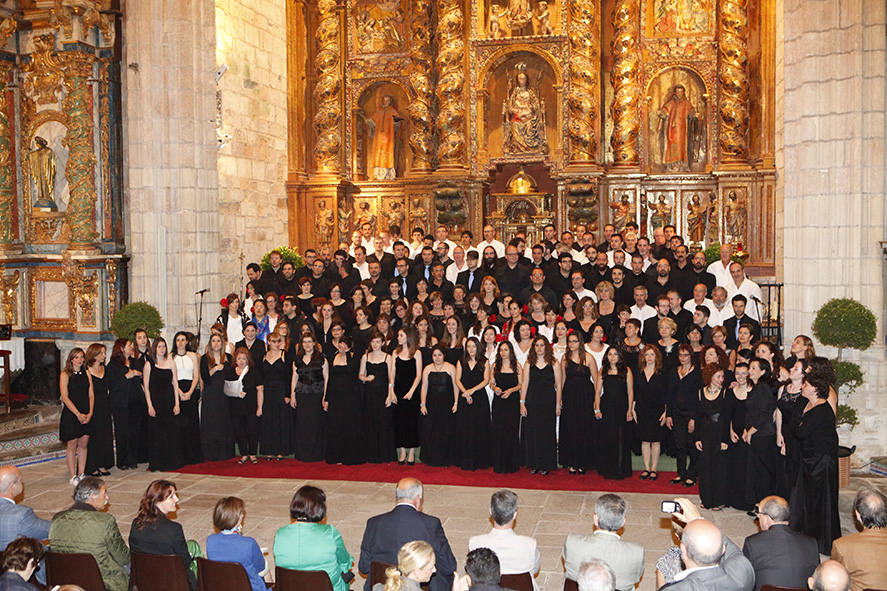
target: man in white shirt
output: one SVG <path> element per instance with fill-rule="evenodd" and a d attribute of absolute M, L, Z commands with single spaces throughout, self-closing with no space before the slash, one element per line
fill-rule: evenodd
<path fill-rule="evenodd" d="M 651 244 L 645 236 L 638 239 L 637 245 L 637 249 L 643 260 L 643 271 L 647 271 L 650 266 L 655 266 L 657 260 L 653 257 Z"/>
<path fill-rule="evenodd" d="M 709 309 L 711 313 L 709 323 L 712 326 L 723 326 L 724 322 L 735 315 L 732 306 L 728 302 L 727 291 L 724 287 L 718 286 L 712 291 L 712 304 Z"/>
<path fill-rule="evenodd" d="M 366 260 L 367 255 L 365 247 L 359 245 L 353 248 L 353 254 L 355 261 L 352 267 L 359 272 L 361 281 L 369 278 L 370 277 L 368 264 Z"/>
<path fill-rule="evenodd" d="M 370 222 L 364 222 L 360 228 L 361 238 L 361 242 L 363 246 L 367 249 L 367 252 L 374 250 L 374 246 L 373 227 Z"/>
<path fill-rule="evenodd" d="M 633 295 L 635 303 L 630 309 L 631 313 L 631 317 L 640 321 L 642 326 L 647 319 L 657 316 L 657 310 L 647 304 L 648 292 L 646 287 L 642 286 L 636 286 L 633 291 Z"/>
<path fill-rule="evenodd" d="M 484 547 L 494 550 L 499 560 L 501 575 L 528 573 L 535 577 L 540 568 L 540 554 L 536 542 L 533 538 L 516 534 L 514 529 L 517 513 L 518 496 L 507 488 L 492 494 L 490 511 L 494 524 L 490 533 L 471 537 L 469 541 L 469 551 Z M 538 588 L 534 577 L 534 588 Z"/>
<path fill-rule="evenodd" d="M 737 262 L 733 262 L 729 268 L 731 279 L 725 287 L 727 291 L 728 299 L 732 300 L 735 295 L 740 294 L 744 295 L 748 301 L 746 312 L 748 316 L 758 322 L 761 322 L 762 304 L 762 292 L 759 286 L 745 275 L 743 266 Z"/>
<path fill-rule="evenodd" d="M 448 239 L 448 230 L 446 226 L 442 225 L 438 225 L 435 233 L 436 239 L 434 245 L 435 250 L 437 250 L 437 246 L 442 242 L 446 243 L 448 247 L 448 252 L 452 253 L 456 245 L 455 242 Z"/>
<path fill-rule="evenodd" d="M 484 241 L 477 245 L 477 249 L 481 254 L 487 246 L 492 246 L 494 249 L 498 258 L 503 258 L 505 254 L 505 245 L 496 239 L 496 232 L 492 225 L 485 225 L 483 231 Z"/>
<path fill-rule="evenodd" d="M 591 298 L 593 302 L 597 303 L 597 297 L 593 290 L 586 289 L 585 284 L 585 278 L 583 274 L 580 270 L 575 270 L 571 272 L 571 286 L 573 291 L 577 296 L 579 301 L 586 297 Z"/>
<path fill-rule="evenodd" d="M 480 256 L 481 252 L 476 247 L 472 245 L 473 237 L 473 233 L 468 230 L 464 230 L 460 236 L 460 244 L 464 251 L 466 255 L 470 251 L 475 250 Z"/>
<path fill-rule="evenodd" d="M 467 263 L 465 259 L 467 253 L 461 245 L 457 245 L 452 253 L 453 257 L 452 256 L 453 263 L 446 267 L 446 279 L 455 285 L 459 273 L 468 269 Z"/>
<path fill-rule="evenodd" d="M 703 284 L 698 284 L 694 286 L 693 293 L 693 300 L 687 300 L 683 305 L 684 309 L 688 310 L 691 314 L 695 312 L 697 306 L 705 306 L 709 308 L 710 311 L 714 306 L 712 300 L 705 297 L 707 294 L 707 287 Z"/>
<path fill-rule="evenodd" d="M 731 261 L 734 252 L 732 244 L 726 243 L 721 245 L 720 250 L 720 260 L 714 262 L 709 265 L 707 271 L 715 276 L 717 286 L 727 287 L 732 280 L 730 271 Z"/>

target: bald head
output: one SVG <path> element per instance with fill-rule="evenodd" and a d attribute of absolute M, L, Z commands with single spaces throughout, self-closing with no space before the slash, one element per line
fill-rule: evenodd
<path fill-rule="evenodd" d="M 418 509 L 420 508 L 423 494 L 423 489 L 422 484 L 417 478 L 408 477 L 400 480 L 397 485 L 396 490 L 396 498 L 398 503 L 408 502 Z"/>
<path fill-rule="evenodd" d="M 21 491 L 22 475 L 18 467 L 10 465 L 0 467 L 0 496 L 12 499 L 18 495 Z"/>
<path fill-rule="evenodd" d="M 834 560 L 827 560 L 819 565 L 815 570 L 813 574 L 808 580 L 809 587 L 814 591 L 849 591 L 851 584 L 850 576 L 844 566 L 840 563 Z"/>
<path fill-rule="evenodd" d="M 704 567 L 716 565 L 725 550 L 725 546 L 721 532 L 713 523 L 702 519 L 693 520 L 685 527 L 681 545 L 682 555 L 687 568 Z"/>
<path fill-rule="evenodd" d="M 762 528 L 767 529 L 773 524 L 788 524 L 790 512 L 788 503 L 784 498 L 777 496 L 768 496 L 761 500 L 758 506 L 759 510 L 759 518 L 765 516 L 769 518 L 761 521 Z"/>

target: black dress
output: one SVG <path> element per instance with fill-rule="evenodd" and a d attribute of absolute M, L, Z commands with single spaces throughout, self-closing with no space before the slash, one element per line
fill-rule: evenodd
<path fill-rule="evenodd" d="M 529 380 L 525 405 L 527 409 L 527 415 L 522 422 L 522 435 L 525 463 L 531 470 L 557 470 L 556 395 L 556 385 L 553 365 L 547 365 L 541 369 L 532 364 L 529 370 Z"/>
<path fill-rule="evenodd" d="M 384 463 L 394 461 L 396 457 L 396 447 L 394 437 L 394 427 L 393 420 L 397 405 L 386 406 L 389 389 L 389 375 L 388 358 L 387 354 L 382 362 L 375 363 L 367 360 L 365 364 L 367 376 L 374 376 L 373 380 L 364 383 L 364 413 L 362 419 L 364 426 L 364 438 L 366 454 L 366 460 L 371 463 Z"/>
<path fill-rule="evenodd" d="M 757 430 L 751 438 L 746 484 L 746 502 L 752 506 L 765 497 L 774 494 L 776 489 L 776 471 L 777 465 L 776 434 L 773 416 L 775 409 L 775 397 L 770 385 L 762 381 L 753 387 L 747 398 L 746 430 L 753 427 Z"/>
<path fill-rule="evenodd" d="M 225 368 L 210 375 L 210 363 L 207 355 L 201 356 L 200 369 L 203 384 L 201 414 L 201 436 L 203 453 L 206 461 L 220 461 L 229 459 L 234 456 L 234 442 L 232 426 L 230 421 L 229 400 L 224 393 L 225 374 L 231 362 L 230 357 L 226 352 L 224 362 Z"/>
<path fill-rule="evenodd" d="M 803 413 L 795 434 L 800 446 L 802 462 L 798 479 L 791 495 L 790 507 L 791 511 L 790 524 L 792 528 L 816 539 L 821 554 L 830 555 L 833 541 L 841 536 L 838 500 L 838 472 L 837 463 L 838 441 L 835 418 L 831 405 L 826 402 L 818 405 Z"/>
<path fill-rule="evenodd" d="M 364 407 L 363 392 L 358 379 L 359 359 L 352 353 L 346 353 L 346 365 L 330 364 L 326 400 L 328 404 L 327 421 L 326 462 L 332 464 L 354 465 L 365 463 L 365 451 L 363 445 L 363 434 L 361 428 Z"/>
<path fill-rule="evenodd" d="M 458 347 L 449 347 L 445 348 L 444 353 L 444 358 L 446 362 L 451 364 L 455 367 L 459 361 L 463 358 L 464 354 L 464 349 L 460 346 Z"/>
<path fill-rule="evenodd" d="M 296 403 L 295 438 L 295 458 L 304 462 L 317 462 L 325 460 L 326 418 L 322 403 L 324 393 L 323 356 L 315 355 L 308 364 L 304 363 L 302 355 L 296 358 L 295 364 L 298 380 L 295 390 Z"/>
<path fill-rule="evenodd" d="M 636 438 L 643 442 L 659 442 L 664 441 L 667 435 L 667 427 L 660 424 L 660 419 L 665 410 L 665 401 L 668 383 L 665 373 L 661 370 L 653 373 L 648 381 L 645 371 L 642 367 L 635 373 L 634 388 L 635 411 L 637 416 L 637 423 L 635 429 Z"/>
<path fill-rule="evenodd" d="M 698 480 L 700 497 L 703 506 L 707 508 L 721 507 L 727 503 L 726 492 L 727 461 L 728 450 L 721 450 L 721 444 L 730 442 L 730 427 L 725 389 L 723 387 L 713 401 L 706 398 L 704 390 L 700 392 L 695 431 L 696 441 L 701 441 L 703 446 L 699 459 L 699 476 Z"/>
<path fill-rule="evenodd" d="M 778 398 L 776 403 L 781 415 L 781 430 L 785 448 L 785 456 L 780 453 L 776 456 L 778 461 L 777 480 L 777 494 L 786 499 L 790 498 L 791 491 L 797 480 L 801 464 L 801 455 L 799 442 L 794 435 L 808 400 L 799 393 L 789 393 L 786 385 L 782 390 L 782 395 Z"/>
<path fill-rule="evenodd" d="M 641 339 L 637 345 L 630 345 L 625 342 L 624 338 L 616 340 L 618 348 L 623 352 L 626 366 L 630 368 L 635 375 L 640 371 L 639 366 L 639 357 L 640 351 L 644 345 L 644 343 Z"/>
<path fill-rule="evenodd" d="M 451 466 L 455 454 L 456 440 L 454 436 L 455 416 L 452 410 L 454 402 L 453 381 L 449 374 L 445 371 L 431 371 L 427 378 L 426 407 L 427 415 L 424 416 L 422 424 L 422 440 L 421 459 L 423 463 L 432 466 Z"/>
<path fill-rule="evenodd" d="M 569 351 L 564 355 L 565 371 L 562 399 L 563 406 L 560 419 L 559 444 L 559 463 L 566 467 L 587 470 L 597 467 L 596 446 L 597 427 L 594 413 L 594 384 L 591 378 L 591 370 L 587 365 L 575 363 L 571 358 Z"/>
<path fill-rule="evenodd" d="M 172 381 L 173 375 L 172 369 L 161 368 L 152 363 L 149 380 L 151 403 L 156 415 L 148 418 L 149 448 L 149 471 L 171 471 L 179 469 L 183 466 L 182 452 L 176 422 L 177 418 L 174 413 L 175 399 L 175 394 Z"/>
<path fill-rule="evenodd" d="M 731 507 L 744 511 L 749 511 L 755 505 L 747 503 L 744 484 L 748 468 L 748 458 L 750 446 L 741 439 L 742 434 L 745 428 L 747 409 L 747 399 L 741 400 L 736 397 L 732 388 L 727 391 L 727 404 L 730 417 L 730 426 L 739 439 L 736 443 L 731 441 L 728 451 L 728 476 L 731 486 L 727 486 L 727 504 Z"/>
<path fill-rule="evenodd" d="M 482 388 L 472 394 L 472 403 L 468 403 L 464 396 L 460 394 L 458 402 L 457 421 L 457 434 L 456 445 L 460 447 L 460 465 L 463 470 L 472 470 L 489 468 L 491 464 L 491 414 L 489 400 L 486 390 Z M 483 382 L 486 364 L 485 358 L 481 357 L 472 370 L 466 363 L 462 362 L 461 384 L 467 389 L 473 388 Z"/>
<path fill-rule="evenodd" d="M 601 376 L 603 382 L 600 405 L 601 414 L 599 430 L 599 466 L 598 471 L 601 476 L 608 479 L 621 479 L 632 476 L 630 434 L 629 423 L 625 420 L 629 409 L 627 383 L 626 378 L 615 375 L 606 374 Z"/>
<path fill-rule="evenodd" d="M 111 412 L 113 417 L 117 462 L 117 467 L 123 469 L 137 464 L 137 450 L 140 432 L 143 427 L 142 416 L 138 410 L 140 404 L 144 404 L 144 394 L 142 388 L 142 378 L 139 374 L 128 378 L 125 376 L 131 369 L 125 365 L 114 360 L 106 366 L 106 374 L 105 379 L 108 385 Z"/>
<path fill-rule="evenodd" d="M 200 388 L 196 386 L 189 399 L 180 401 L 180 413 L 177 420 L 182 448 L 183 461 L 185 465 L 199 464 L 204 461 L 201 442 L 199 411 L 200 399 Z M 195 378 L 194 373 L 195 369 L 199 371 L 199 368 L 193 368 L 193 361 L 189 357 L 176 355 L 174 359 L 177 366 L 178 387 L 181 392 L 188 392 Z M 190 376 L 183 371 L 183 367 L 187 372 L 190 368 Z"/>
<path fill-rule="evenodd" d="M 263 413 L 261 420 L 261 429 L 260 450 L 263 455 L 270 456 L 283 456 L 292 455 L 295 450 L 294 433 L 293 428 L 294 412 L 290 404 L 284 399 L 292 397 L 292 380 L 293 364 L 290 357 L 286 353 L 282 353 L 280 357 L 273 363 L 269 363 L 266 359 L 262 361 L 262 371 L 264 383 Z"/>
<path fill-rule="evenodd" d="M 356 326 L 351 329 L 351 336 L 353 343 L 352 350 L 355 358 L 359 360 L 367 350 L 368 350 L 372 335 L 375 330 L 375 326 L 372 325 L 365 329 L 361 329 Z"/>
<path fill-rule="evenodd" d="M 114 464 L 114 455 L 111 411 L 109 401 L 107 376 L 99 377 L 91 375 L 94 394 L 94 404 L 93 415 L 89 424 L 91 433 L 88 443 L 85 473 L 90 474 L 99 468 L 111 468 Z"/>
<path fill-rule="evenodd" d="M 494 396 L 492 403 L 492 460 L 494 471 L 498 473 L 511 473 L 519 471 L 520 457 L 520 391 L 516 390 L 504 399 L 500 396 Z M 518 383 L 518 375 L 514 373 L 495 373 L 494 378 L 497 387 L 503 391 L 516 387 Z"/>
<path fill-rule="evenodd" d="M 397 403 L 394 410 L 394 439 L 396 448 L 414 448 L 420 445 L 419 431 L 420 383 L 409 400 L 405 398 L 416 379 L 416 362 L 415 358 L 404 360 L 395 355 L 395 376 L 394 389 L 397 399 Z"/>
<path fill-rule="evenodd" d="M 70 375 L 68 382 L 68 397 L 81 414 L 89 414 L 89 379 L 85 368 Z M 90 423 L 82 424 L 72 412 L 68 409 L 67 405 L 63 405 L 59 428 L 59 439 L 64 442 L 92 434 Z"/>

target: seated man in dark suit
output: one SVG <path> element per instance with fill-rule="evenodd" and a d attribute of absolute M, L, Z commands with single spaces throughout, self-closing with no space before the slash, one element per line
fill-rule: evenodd
<path fill-rule="evenodd" d="M 755 573 L 755 591 L 759 591 L 763 585 L 769 585 L 785 587 L 804 587 L 808 579 L 819 564 L 819 554 L 816 540 L 796 532 L 789 528 L 789 506 L 786 500 L 777 496 L 768 496 L 760 502 L 756 511 L 762 531 L 746 538 L 743 548 L 743 553 L 751 563 Z"/>
<path fill-rule="evenodd" d="M 501 577 L 499 560 L 495 552 L 489 548 L 481 547 L 469 552 L 466 559 L 465 568 L 466 575 L 458 579 L 453 586 L 453 591 L 502 591 L 500 584 Z"/>
<path fill-rule="evenodd" d="M 419 540 L 427 541 L 434 549 L 436 560 L 436 571 L 429 583 L 430 591 L 450 591 L 453 581 L 453 574 L 457 567 L 455 559 L 439 519 L 422 513 L 423 490 L 421 482 L 414 478 L 404 478 L 397 485 L 396 492 L 397 506 L 391 511 L 368 520 L 361 546 L 358 568 L 362 574 L 368 575 L 373 561 L 397 565 L 397 554 L 401 547 L 408 542 Z M 364 586 L 365 591 L 371 591 L 369 576 Z"/>
<path fill-rule="evenodd" d="M 22 494 L 24 489 L 24 483 L 22 475 L 18 467 L 10 465 L 0 468 L 0 551 L 4 550 L 14 539 L 21 537 L 27 537 L 45 541 L 49 535 L 50 521 L 37 517 L 32 509 L 24 505 L 16 504 L 15 498 Z M 45 583 L 45 569 L 41 568 L 37 570 L 37 578 L 39 582 Z"/>

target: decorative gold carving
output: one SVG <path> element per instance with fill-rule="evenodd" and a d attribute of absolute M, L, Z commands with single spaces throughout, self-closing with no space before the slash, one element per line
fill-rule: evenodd
<path fill-rule="evenodd" d="M 17 29 L 18 25 L 17 19 L 15 15 L 10 16 L 1 20 L 0 23 L 0 47 L 4 46 Z"/>
<path fill-rule="evenodd" d="M 36 50 L 31 56 L 31 60 L 23 66 L 22 70 L 25 74 L 24 79 L 24 91 L 29 94 L 33 93 L 36 101 L 40 105 L 56 103 L 58 100 L 57 93 L 61 88 L 63 76 L 63 59 L 55 52 L 55 34 L 37 35 L 33 40 Z"/>
<path fill-rule="evenodd" d="M 76 320 L 76 306 L 80 307 L 80 317 L 83 325 L 91 327 L 96 326 L 95 301 L 97 296 L 98 274 L 86 275 L 83 266 L 73 259 L 67 250 L 63 255 L 63 275 L 74 298 L 69 298 L 70 317 Z"/>
<path fill-rule="evenodd" d="M 37 267 L 28 272 L 30 315 L 30 328 L 38 330 L 76 331 L 76 303 L 74 293 L 68 285 L 68 316 L 64 318 L 54 318 L 38 317 L 37 289 L 40 282 L 66 282 L 63 267 Z"/>
<path fill-rule="evenodd" d="M 113 259 L 105 259 L 106 280 L 108 291 L 108 315 L 109 325 L 117 311 L 117 275 L 118 269 L 117 262 Z"/>
<path fill-rule="evenodd" d="M 597 150 L 597 140 L 595 130 L 599 89 L 599 60 L 597 39 L 598 23 L 597 3 L 592 0 L 573 0 L 568 2 L 569 16 L 569 34 L 571 53 L 569 60 L 569 69 L 570 89 L 567 96 L 570 117 L 568 127 L 571 149 L 570 159 L 574 162 L 587 162 L 594 161 Z"/>
<path fill-rule="evenodd" d="M 50 11 L 50 16 L 49 21 L 51 26 L 63 33 L 65 37 L 70 38 L 72 35 L 73 21 L 70 9 L 62 5 L 62 0 L 55 0 L 55 5 Z"/>
<path fill-rule="evenodd" d="M 639 17 L 638 0 L 616 0 L 613 16 L 614 36 L 611 46 L 614 62 L 611 78 L 614 94 L 612 107 L 613 129 L 611 140 L 614 164 L 618 166 L 636 166 L 639 162 L 638 142 L 640 127 L 640 119 L 639 106 L 641 98 L 641 89 L 639 78 L 641 64 L 639 46 Z"/>
<path fill-rule="evenodd" d="M 84 28 L 97 27 L 101 33 L 106 46 L 114 45 L 115 36 L 113 15 L 100 13 L 95 7 L 91 7 L 83 14 L 82 23 Z"/>
<path fill-rule="evenodd" d="M 337 11 L 337 0 L 318 0 L 318 25 L 316 36 L 317 53 L 314 64 L 319 76 L 314 91 L 314 99 L 317 110 L 314 117 L 314 123 L 316 132 L 315 163 L 317 172 L 338 173 L 340 169 L 339 157 L 341 146 L 340 132 L 342 113 L 341 99 L 342 85 L 339 39 L 340 20 Z"/>
<path fill-rule="evenodd" d="M 434 98 L 434 92 L 432 84 L 432 52 L 431 45 L 433 33 L 431 29 L 432 6 L 430 0 L 412 0 L 412 20 L 410 53 L 412 64 L 412 71 L 410 75 L 410 82 L 415 95 L 408 108 L 411 124 L 410 146 L 413 153 L 413 161 L 412 170 L 416 172 L 431 171 L 434 156 L 432 103 Z"/>
<path fill-rule="evenodd" d="M 106 237 L 120 238 L 114 233 L 112 211 L 112 189 L 110 168 L 111 160 L 109 153 L 110 139 L 110 86 L 109 82 L 110 74 L 110 64 L 101 64 L 100 73 L 100 112 L 99 116 L 100 122 L 101 170 L 101 182 L 103 201 L 103 210 Z"/>
<path fill-rule="evenodd" d="M 440 167 L 456 167 L 461 166 L 465 151 L 464 109 L 463 90 L 465 86 L 465 78 L 463 64 L 465 48 L 462 37 L 463 31 L 463 13 L 461 0 L 438 0 L 438 22 L 437 31 L 439 48 L 436 62 L 439 74 L 439 79 L 436 89 L 439 108 L 437 121 L 440 137 L 438 149 L 438 159 Z"/>
<path fill-rule="evenodd" d="M 323 246 L 329 246 L 332 239 L 334 224 L 334 214 L 331 208 L 327 207 L 327 203 L 325 199 L 321 199 L 317 203 L 315 211 L 315 240 L 318 245 Z"/>
<path fill-rule="evenodd" d="M 720 20 L 720 61 L 718 74 L 722 92 L 719 107 L 721 122 L 721 132 L 719 140 L 721 151 L 721 159 L 724 163 L 743 162 L 747 155 L 748 109 L 748 73 L 747 69 L 748 53 L 747 39 L 748 31 L 748 22 L 746 10 L 746 0 L 722 0 Z"/>
<path fill-rule="evenodd" d="M 10 66 L 4 65 L 0 67 L 0 249 L 9 248 L 15 237 L 15 203 L 11 131 L 9 123 L 9 104 L 6 100 L 6 86 L 10 69 Z"/>
<path fill-rule="evenodd" d="M 91 93 L 88 83 L 88 77 L 92 74 L 93 56 L 84 52 L 74 51 L 65 54 L 66 72 L 64 83 L 67 91 L 63 106 L 70 123 L 63 144 L 68 148 L 69 152 L 65 175 L 69 185 L 70 196 L 67 208 L 67 220 L 70 228 L 72 245 L 92 245 L 95 239 L 95 212 L 96 192 L 94 171 L 96 162 L 95 155 L 92 149 L 93 125 L 91 102 Z"/>
<path fill-rule="evenodd" d="M 3 306 L 4 322 L 8 324 L 17 325 L 17 313 L 18 291 L 21 275 L 19 270 L 15 270 L 11 275 L 7 276 L 5 266 L 0 265 L 0 289 L 3 295 Z"/>

